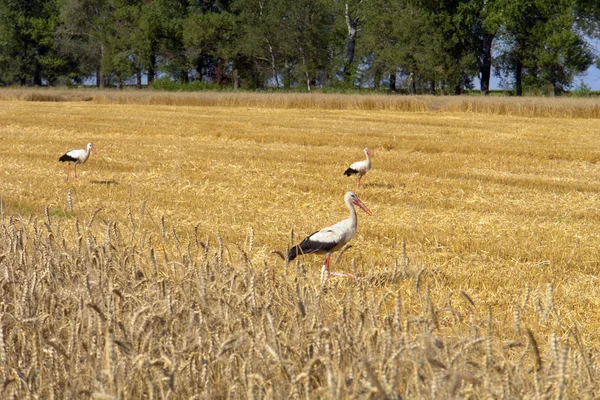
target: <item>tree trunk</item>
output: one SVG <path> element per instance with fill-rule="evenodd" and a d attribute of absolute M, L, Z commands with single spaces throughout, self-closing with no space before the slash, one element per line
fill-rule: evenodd
<path fill-rule="evenodd" d="M 457 95 L 457 96 L 462 94 L 462 89 L 460 84 L 457 84 L 455 87 L 454 94 Z"/>
<path fill-rule="evenodd" d="M 311 92 L 311 82 L 308 70 L 306 57 L 303 52 L 302 61 L 305 68 L 305 76 L 307 88 L 308 93 L 309 92 Z"/>
<path fill-rule="evenodd" d="M 105 87 L 105 77 L 103 73 L 101 68 L 99 67 L 96 74 L 96 86 L 101 89 L 104 89 Z"/>
<path fill-rule="evenodd" d="M 409 75 L 409 83 L 410 93 L 414 95 L 416 95 L 416 82 L 414 72 L 411 72 Z"/>
<path fill-rule="evenodd" d="M 389 81 L 389 85 L 390 89 L 392 92 L 396 92 L 396 71 L 394 70 L 391 74 L 390 72 Z"/>
<path fill-rule="evenodd" d="M 292 77 L 292 67 L 288 61 L 286 61 L 284 66 L 285 70 L 284 82 L 283 83 L 284 87 L 287 91 L 291 89 Z"/>
<path fill-rule="evenodd" d="M 101 89 L 105 89 L 105 77 L 102 70 L 102 65 L 104 58 L 104 47 L 105 46 L 101 45 L 101 57 L 100 64 L 98 67 L 97 73 L 96 78 L 97 76 L 97 81 L 96 86 Z"/>
<path fill-rule="evenodd" d="M 157 60 L 156 59 L 156 53 L 155 55 L 154 53 L 150 55 L 150 63 L 148 69 L 148 85 L 151 86 L 154 81 L 155 77 L 156 65 Z"/>
<path fill-rule="evenodd" d="M 40 65 L 36 66 L 36 69 L 34 73 L 33 82 L 34 86 L 42 86 L 42 82 L 41 71 L 39 66 Z"/>
<path fill-rule="evenodd" d="M 377 68 L 374 73 L 374 87 L 376 90 L 380 89 L 381 79 L 381 72 L 379 68 Z"/>
<path fill-rule="evenodd" d="M 515 69 L 515 83 L 516 95 L 518 96 L 522 96 L 522 63 L 520 60 L 516 62 Z"/>
<path fill-rule="evenodd" d="M 202 81 L 203 75 L 203 70 L 205 65 L 203 59 L 203 57 L 199 57 L 196 65 L 196 69 L 195 80 Z"/>
<path fill-rule="evenodd" d="M 480 70 L 481 77 L 480 80 L 480 89 L 483 95 L 488 95 L 489 93 L 491 73 L 492 63 L 492 47 L 493 41 L 495 37 L 495 33 L 489 33 L 484 35 L 483 41 L 483 45 L 482 64 Z"/>
<path fill-rule="evenodd" d="M 240 87 L 240 80 L 239 73 L 238 69 L 234 69 L 233 72 L 233 83 L 234 91 L 237 91 Z"/>
<path fill-rule="evenodd" d="M 142 89 L 142 75 L 141 70 L 138 69 L 136 72 L 136 85 L 137 89 Z"/>
<path fill-rule="evenodd" d="M 279 88 L 280 84 L 276 66 L 276 60 L 273 48 L 270 41 L 267 38 L 267 42 L 269 49 L 270 59 L 270 63 L 273 75 L 275 79 L 276 87 Z"/>
<path fill-rule="evenodd" d="M 556 68 L 553 67 L 552 73 L 551 76 L 551 82 L 553 89 L 553 96 L 555 97 L 560 95 L 561 93 L 561 88 L 558 81 L 558 76 Z"/>
<path fill-rule="evenodd" d="M 430 80 L 430 93 L 431 95 L 435 95 L 436 93 L 436 85 L 435 80 Z"/>
<path fill-rule="evenodd" d="M 462 91 L 462 83 L 461 85 L 462 79 L 459 79 L 455 86 L 454 90 L 454 94 L 457 95 L 461 95 Z"/>
<path fill-rule="evenodd" d="M 357 32 L 358 18 L 351 18 L 350 16 L 348 2 L 345 5 L 345 16 L 346 24 L 348 29 L 347 44 L 345 60 L 342 73 L 345 82 L 349 84 L 353 84 L 352 79 L 352 66 L 354 59 L 355 55 L 355 51 Z"/>

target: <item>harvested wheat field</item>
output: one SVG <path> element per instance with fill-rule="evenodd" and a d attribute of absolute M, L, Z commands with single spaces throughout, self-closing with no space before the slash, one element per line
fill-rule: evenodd
<path fill-rule="evenodd" d="M 59 91 L 4 91 L 0 93 L 0 390 L 2 398 L 269 398 L 598 398 L 600 394 L 600 291 L 598 287 L 600 228 L 600 137 L 598 100 L 448 98 L 289 94 L 172 94 Z M 363 159 L 364 146 L 374 151 L 373 167 L 356 192 L 375 215 L 358 212 L 358 234 L 331 269 L 358 275 L 356 280 L 332 277 L 320 284 L 322 255 L 305 255 L 288 264 L 278 255 L 313 231 L 348 217 L 342 195 L 356 186 L 355 178 L 342 175 L 350 163 Z M 66 167 L 57 160 L 67 150 L 83 148 L 91 141 L 99 152 L 78 168 L 79 179 L 65 181 Z"/>

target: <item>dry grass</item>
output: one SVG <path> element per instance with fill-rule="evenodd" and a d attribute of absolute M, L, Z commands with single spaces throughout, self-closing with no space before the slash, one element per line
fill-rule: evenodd
<path fill-rule="evenodd" d="M 598 277 L 599 141 L 596 120 L 568 116 L 542 118 L 448 111 L 408 112 L 376 109 L 280 108 L 263 105 L 175 106 L 113 101 L 24 102 L 6 99 L 0 121 L 0 296 L 0 357 L 4 396 L 139 397 L 369 397 L 598 397 L 599 304 Z M 296 239 L 319 227 L 346 217 L 341 198 L 355 183 L 342 175 L 347 163 L 360 159 L 365 145 L 375 150 L 374 170 L 364 178 L 360 196 L 376 215 L 359 215 L 359 234 L 334 269 L 359 274 L 359 282 L 331 278 L 324 287 L 319 286 L 320 257 L 307 256 L 288 266 L 270 251 L 289 247 L 291 229 Z M 63 151 L 82 147 L 91 140 L 100 152 L 79 169 L 80 181 L 66 183 L 58 158 Z"/>
<path fill-rule="evenodd" d="M 0 324 L 2 398 L 44 397 L 93 398 L 413 398 L 486 397 L 505 398 L 542 397 L 598 397 L 598 368 L 593 351 L 584 342 L 576 327 L 565 333 L 551 291 L 526 290 L 510 301 L 514 307 L 514 324 L 463 290 L 438 297 L 434 293 L 444 289 L 430 272 L 414 274 L 402 266 L 370 272 L 358 282 L 330 281 L 323 286 L 315 285 L 314 272 L 298 264 L 285 267 L 273 261 L 256 266 L 251 241 L 230 247 L 214 238 L 202 238 L 189 231 L 191 240 L 183 243 L 173 232 L 140 231 L 146 212 L 128 216 L 130 224 L 95 220 L 93 215 L 67 222 L 51 217 L 44 221 L 10 218 L 1 224 L 2 306 Z"/>
<path fill-rule="evenodd" d="M 334 94 L 318 94 L 298 93 L 294 94 L 213 92 L 177 93 L 132 90 L 120 91 L 85 89 L 74 89 L 68 90 L 50 88 L 45 90 L 35 89 L 4 89 L 0 91 L 0 101 L 67 102 L 89 101 L 100 104 L 129 104 L 214 107 L 242 107 L 315 109 L 324 110 L 363 110 L 425 112 L 423 111 L 485 113 L 501 115 L 550 118 L 600 118 L 600 100 L 596 98 L 487 97 L 451 96 L 408 96 L 369 94 L 358 95 Z"/>

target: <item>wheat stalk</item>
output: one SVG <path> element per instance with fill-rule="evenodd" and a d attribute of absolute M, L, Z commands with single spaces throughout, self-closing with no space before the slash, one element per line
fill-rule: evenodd
<path fill-rule="evenodd" d="M 4 324 L 3 320 L 5 315 L 0 315 L 0 367 L 5 383 L 8 377 L 6 368 L 7 366 L 7 358 L 6 345 L 4 335 Z"/>
<path fill-rule="evenodd" d="M 74 212 L 73 211 L 73 203 L 72 192 L 72 188 L 70 188 L 68 189 L 67 198 L 67 211 L 70 213 Z"/>
<path fill-rule="evenodd" d="M 561 399 L 565 398 L 565 395 L 567 379 L 566 375 L 568 358 L 569 348 L 568 344 L 564 344 L 562 351 L 559 356 L 557 365 L 558 369 L 557 399 Z"/>
<path fill-rule="evenodd" d="M 98 208 L 92 213 L 92 214 L 87 225 L 89 229 L 91 227 L 93 223 L 95 218 L 99 212 L 104 208 L 102 207 Z"/>
<path fill-rule="evenodd" d="M 574 334 L 573 350 L 560 340 L 561 324 L 553 319 L 541 327 L 536 313 L 522 312 L 520 305 L 515 307 L 512 320 L 487 306 L 487 320 L 476 313 L 484 294 L 468 287 L 457 289 L 464 301 L 460 306 L 450 300 L 455 291 L 436 286 L 447 281 L 433 269 L 431 282 L 420 281 L 419 297 L 401 296 L 412 285 L 408 282 L 385 282 L 381 288 L 362 280 L 349 286 L 334 278 L 325 288 L 299 274 L 288 276 L 275 261 L 257 252 L 255 264 L 245 260 L 249 237 L 243 247 L 234 242 L 242 257 L 219 262 L 219 251 L 205 244 L 197 266 L 191 258 L 192 238 L 182 261 L 175 259 L 178 251 L 175 228 L 158 246 L 165 258 L 165 268 L 160 268 L 152 238 L 162 230 L 158 224 L 150 232 L 136 224 L 137 237 L 123 242 L 116 222 L 86 230 L 88 253 L 77 247 L 78 218 L 74 224 L 54 224 L 55 234 L 37 229 L 36 221 L 14 217 L 0 232 L 0 278 L 7 296 L 0 307 L 0 374 L 8 381 L 3 394 L 48 398 L 57 393 L 88 393 L 94 396 L 174 398 L 237 397 L 251 393 L 255 398 L 301 396 L 343 398 L 441 396 L 509 397 L 517 395 L 564 398 L 573 391 L 590 393 L 598 367 L 593 363 L 593 350 Z M 521 342 L 507 342 L 506 331 L 513 324 L 526 332 L 528 345 L 522 356 L 513 354 Z M 543 310 L 557 313 L 563 306 L 557 292 L 550 298 L 547 290 Z M 354 258 L 352 271 L 363 268 L 364 258 Z M 543 364 L 542 354 L 548 354 L 555 369 Z M 471 320 L 455 316 L 467 310 Z M 260 375 L 265 384 L 248 377 L 253 374 Z M 110 247 L 101 244 L 108 231 Z M 533 359 L 534 368 L 526 367 L 528 359 Z M 225 238 L 221 237 L 221 249 L 225 251 Z M 59 240 L 49 240 L 50 235 L 58 235 Z M 75 369 L 86 374 L 73 375 Z M 569 351 L 574 361 L 569 366 Z M 367 269 L 379 266 L 375 261 Z"/>

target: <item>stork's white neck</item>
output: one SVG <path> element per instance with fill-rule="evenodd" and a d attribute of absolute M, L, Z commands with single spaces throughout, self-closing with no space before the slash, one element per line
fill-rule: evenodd
<path fill-rule="evenodd" d="M 356 228 L 357 222 L 357 214 L 354 206 L 350 197 L 346 197 L 345 201 L 348 208 L 350 212 L 349 219 L 353 227 Z"/>
<path fill-rule="evenodd" d="M 83 162 L 84 162 L 89 158 L 91 151 L 91 147 L 87 146 L 86 149 L 86 153 L 84 157 Z"/>

